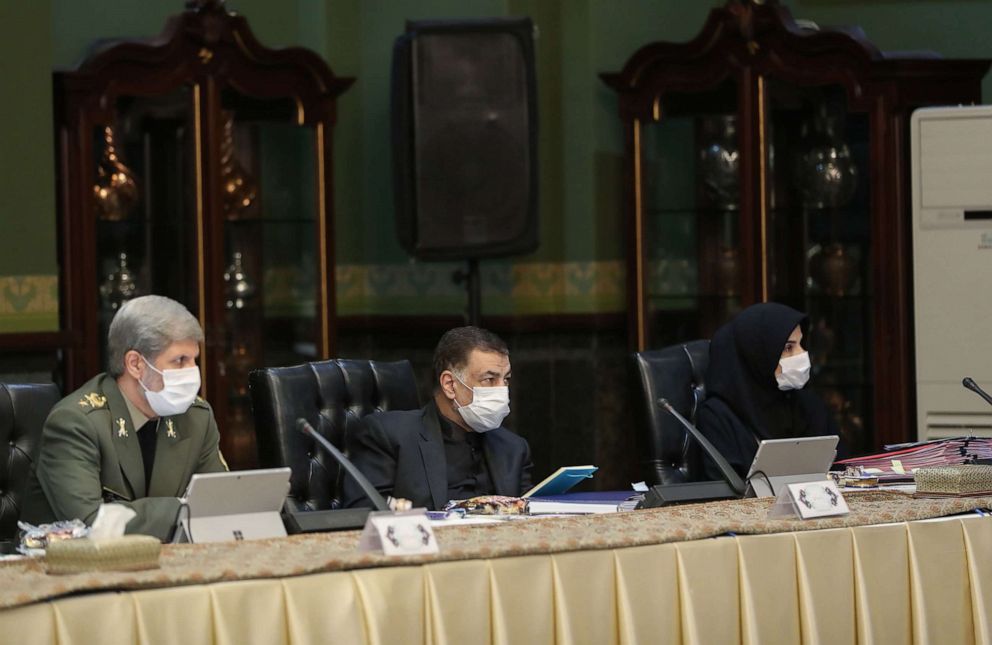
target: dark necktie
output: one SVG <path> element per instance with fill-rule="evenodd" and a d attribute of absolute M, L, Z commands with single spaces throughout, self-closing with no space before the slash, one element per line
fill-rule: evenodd
<path fill-rule="evenodd" d="M 148 494 L 155 457 L 156 447 L 158 419 L 147 421 L 138 431 L 138 436 L 144 468 L 146 489 L 146 495 Z"/>

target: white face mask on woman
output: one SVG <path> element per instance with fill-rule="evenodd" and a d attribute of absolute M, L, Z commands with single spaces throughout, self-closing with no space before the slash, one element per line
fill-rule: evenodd
<path fill-rule="evenodd" d="M 775 375 L 779 390 L 789 390 L 800 389 L 805 386 L 808 381 L 811 367 L 808 352 L 805 351 L 799 354 L 780 359 L 779 364 L 782 372 Z"/>
<path fill-rule="evenodd" d="M 483 433 L 498 428 L 510 411 L 508 386 L 484 387 L 470 387 L 452 372 L 458 382 L 473 392 L 473 402 L 461 407 L 456 400 L 453 401 L 457 410 L 468 426 L 478 433 Z"/>
<path fill-rule="evenodd" d="M 146 400 L 153 411 L 160 416 L 172 416 L 185 413 L 194 401 L 201 384 L 201 380 L 199 368 L 195 366 L 185 368 L 158 370 L 147 358 L 141 356 L 149 368 L 162 376 L 164 386 L 158 391 L 152 391 L 140 380 L 138 380 L 145 392 Z"/>

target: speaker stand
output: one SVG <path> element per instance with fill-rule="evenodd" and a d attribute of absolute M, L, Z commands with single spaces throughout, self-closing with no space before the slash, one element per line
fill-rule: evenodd
<path fill-rule="evenodd" d="M 479 265 L 478 259 L 474 258 L 467 259 L 468 267 L 466 272 L 460 269 L 452 273 L 452 279 L 455 284 L 462 284 L 464 281 L 468 299 L 468 305 L 466 317 L 466 324 L 473 326 L 479 326 L 481 317 L 481 287 Z"/>

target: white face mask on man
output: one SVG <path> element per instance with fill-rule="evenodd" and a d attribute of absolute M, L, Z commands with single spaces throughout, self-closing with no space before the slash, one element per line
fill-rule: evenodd
<path fill-rule="evenodd" d="M 510 411 L 508 386 L 484 387 L 470 387 L 453 372 L 454 379 L 473 392 L 473 401 L 465 406 L 458 405 L 457 399 L 453 400 L 455 407 L 468 426 L 478 433 L 483 433 L 498 428 Z"/>
<path fill-rule="evenodd" d="M 160 391 L 152 391 L 139 378 L 139 383 L 144 390 L 147 402 L 153 411 L 161 417 L 179 415 L 185 413 L 192 404 L 201 386 L 201 380 L 199 368 L 195 366 L 183 368 L 159 370 L 145 357 L 141 356 L 150 369 L 162 376 L 163 386 Z"/>
<path fill-rule="evenodd" d="M 804 351 L 802 353 L 780 359 L 779 364 L 781 368 L 781 372 L 775 375 L 779 390 L 789 390 L 800 389 L 805 386 L 809 379 L 811 365 L 808 353 Z"/>

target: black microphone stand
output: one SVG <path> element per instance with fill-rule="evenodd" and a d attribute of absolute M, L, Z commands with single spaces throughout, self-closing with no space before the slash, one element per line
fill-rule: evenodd
<path fill-rule="evenodd" d="M 358 508 L 294 511 L 287 508 L 284 512 L 284 522 L 289 533 L 298 533 L 358 529 L 364 526 L 371 508 Z M 303 433 L 308 435 L 324 448 L 349 475 L 354 478 L 374 506 L 376 511 L 389 511 L 388 505 L 381 495 L 347 457 L 329 441 L 314 430 L 312 426 L 303 418 L 299 418 L 296 423 L 297 428 Z"/>
<path fill-rule="evenodd" d="M 722 455 L 695 426 L 686 419 L 664 398 L 659 398 L 658 403 L 678 420 L 699 444 L 706 453 L 718 466 L 724 479 L 739 495 L 743 496 L 745 489 L 745 485 L 743 481 Z"/>
<path fill-rule="evenodd" d="M 370 482 L 338 448 L 331 442 L 321 435 L 303 418 L 298 418 L 296 423 L 299 430 L 315 439 L 322 447 L 332 455 L 337 462 L 356 482 L 371 502 L 377 511 L 390 511 L 389 507 L 386 501 Z"/>
<path fill-rule="evenodd" d="M 650 508 L 674 504 L 738 498 L 744 495 L 746 486 L 744 482 L 714 446 L 702 434 L 698 429 L 673 408 L 665 398 L 659 398 L 657 403 L 676 418 L 685 428 L 702 449 L 718 466 L 725 481 L 709 481 L 654 485 L 637 508 Z"/>

